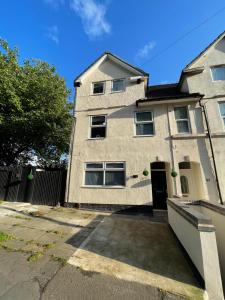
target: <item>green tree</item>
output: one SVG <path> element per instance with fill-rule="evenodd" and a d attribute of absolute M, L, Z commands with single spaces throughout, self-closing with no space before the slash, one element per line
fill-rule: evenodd
<path fill-rule="evenodd" d="M 10 49 L 8 45 L 4 40 L 0 40 L 0 165 L 14 165 L 28 162 L 31 157 L 36 157 L 41 164 L 46 164 L 59 163 L 60 157 L 68 151 L 72 119 L 71 106 L 67 100 L 69 93 L 64 79 L 57 74 L 55 68 L 47 63 L 37 60 L 27 60 L 21 65 L 19 61 L 18 49 Z"/>

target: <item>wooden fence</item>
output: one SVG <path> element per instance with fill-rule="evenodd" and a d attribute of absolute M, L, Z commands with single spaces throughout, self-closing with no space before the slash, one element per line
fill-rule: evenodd
<path fill-rule="evenodd" d="M 54 206 L 58 204 L 63 205 L 64 201 L 65 194 L 66 178 L 66 173 L 67 173 L 65 169 L 41 169 L 34 167 L 0 167 L 0 200 L 15 202 L 29 202 L 33 204 L 46 205 Z"/>

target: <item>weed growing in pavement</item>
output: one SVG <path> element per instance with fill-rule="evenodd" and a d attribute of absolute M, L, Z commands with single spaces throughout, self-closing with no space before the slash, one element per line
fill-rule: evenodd
<path fill-rule="evenodd" d="M 27 259 L 28 262 L 35 262 L 36 261 L 43 256 L 44 253 L 42 252 L 33 252 Z"/>
<path fill-rule="evenodd" d="M 5 233 L 1 231 L 0 232 L 0 242 L 3 242 L 9 240 L 15 239 L 15 237 L 6 233 Z"/>
<path fill-rule="evenodd" d="M 52 260 L 58 262 L 63 266 L 65 266 L 67 263 L 67 259 L 66 259 L 62 257 L 56 256 L 53 254 L 52 253 L 51 258 Z"/>
<path fill-rule="evenodd" d="M 11 215 L 10 217 L 17 218 L 15 219 L 20 219 L 29 221 L 32 220 L 32 219 L 28 217 L 24 217 L 19 215 L 14 215 L 16 216 Z"/>
<path fill-rule="evenodd" d="M 57 235 L 61 235 L 61 236 L 65 234 L 64 232 L 56 230 L 46 230 L 46 233 L 53 233 Z"/>

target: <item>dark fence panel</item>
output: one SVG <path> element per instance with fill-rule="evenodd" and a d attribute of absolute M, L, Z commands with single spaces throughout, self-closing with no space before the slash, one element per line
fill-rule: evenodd
<path fill-rule="evenodd" d="M 0 200 L 11 201 L 15 201 L 30 202 L 33 204 L 56 206 L 59 202 L 62 206 L 64 203 L 66 180 L 66 176 L 67 172 L 63 169 L 55 169 L 49 170 L 32 168 L 33 179 L 31 180 L 28 179 L 28 175 L 31 171 L 31 167 L 18 167 L 14 168 L 0 167 Z"/>
<path fill-rule="evenodd" d="M 62 181 L 62 171 L 44 171 L 40 170 L 40 171 L 36 170 L 32 199 L 32 203 L 35 204 L 39 204 L 55 206 L 58 203 L 60 203 L 61 181 Z"/>
<path fill-rule="evenodd" d="M 6 190 L 9 174 L 9 173 L 6 169 L 2 168 L 0 170 L 0 200 L 5 200 Z"/>

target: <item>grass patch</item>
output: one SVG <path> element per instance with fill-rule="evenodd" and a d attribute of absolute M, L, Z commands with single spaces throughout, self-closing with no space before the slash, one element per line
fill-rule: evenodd
<path fill-rule="evenodd" d="M 5 201 L 4 200 L 0 200 L 0 204 L 3 204 Z"/>
<path fill-rule="evenodd" d="M 33 220 L 31 218 L 18 215 L 14 215 L 16 216 L 10 216 L 17 219 L 27 220 L 28 221 Z"/>
<path fill-rule="evenodd" d="M 15 237 L 11 235 L 5 233 L 1 231 L 0 232 L 0 242 L 2 242 L 15 239 Z"/>
<path fill-rule="evenodd" d="M 55 242 L 51 243 L 47 243 L 42 245 L 43 249 L 46 250 L 50 249 L 54 247 L 55 247 Z"/>
<path fill-rule="evenodd" d="M 61 212 L 65 211 L 64 210 L 64 208 L 62 207 L 61 207 L 54 208 L 54 211 Z"/>
<path fill-rule="evenodd" d="M 28 262 L 35 262 L 36 261 L 43 256 L 43 252 L 35 252 L 31 254 L 27 259 Z"/>
<path fill-rule="evenodd" d="M 52 253 L 51 258 L 52 260 L 57 262 L 61 264 L 63 266 L 65 266 L 67 263 L 67 259 L 66 259 L 62 257 L 56 256 L 53 254 Z"/>

